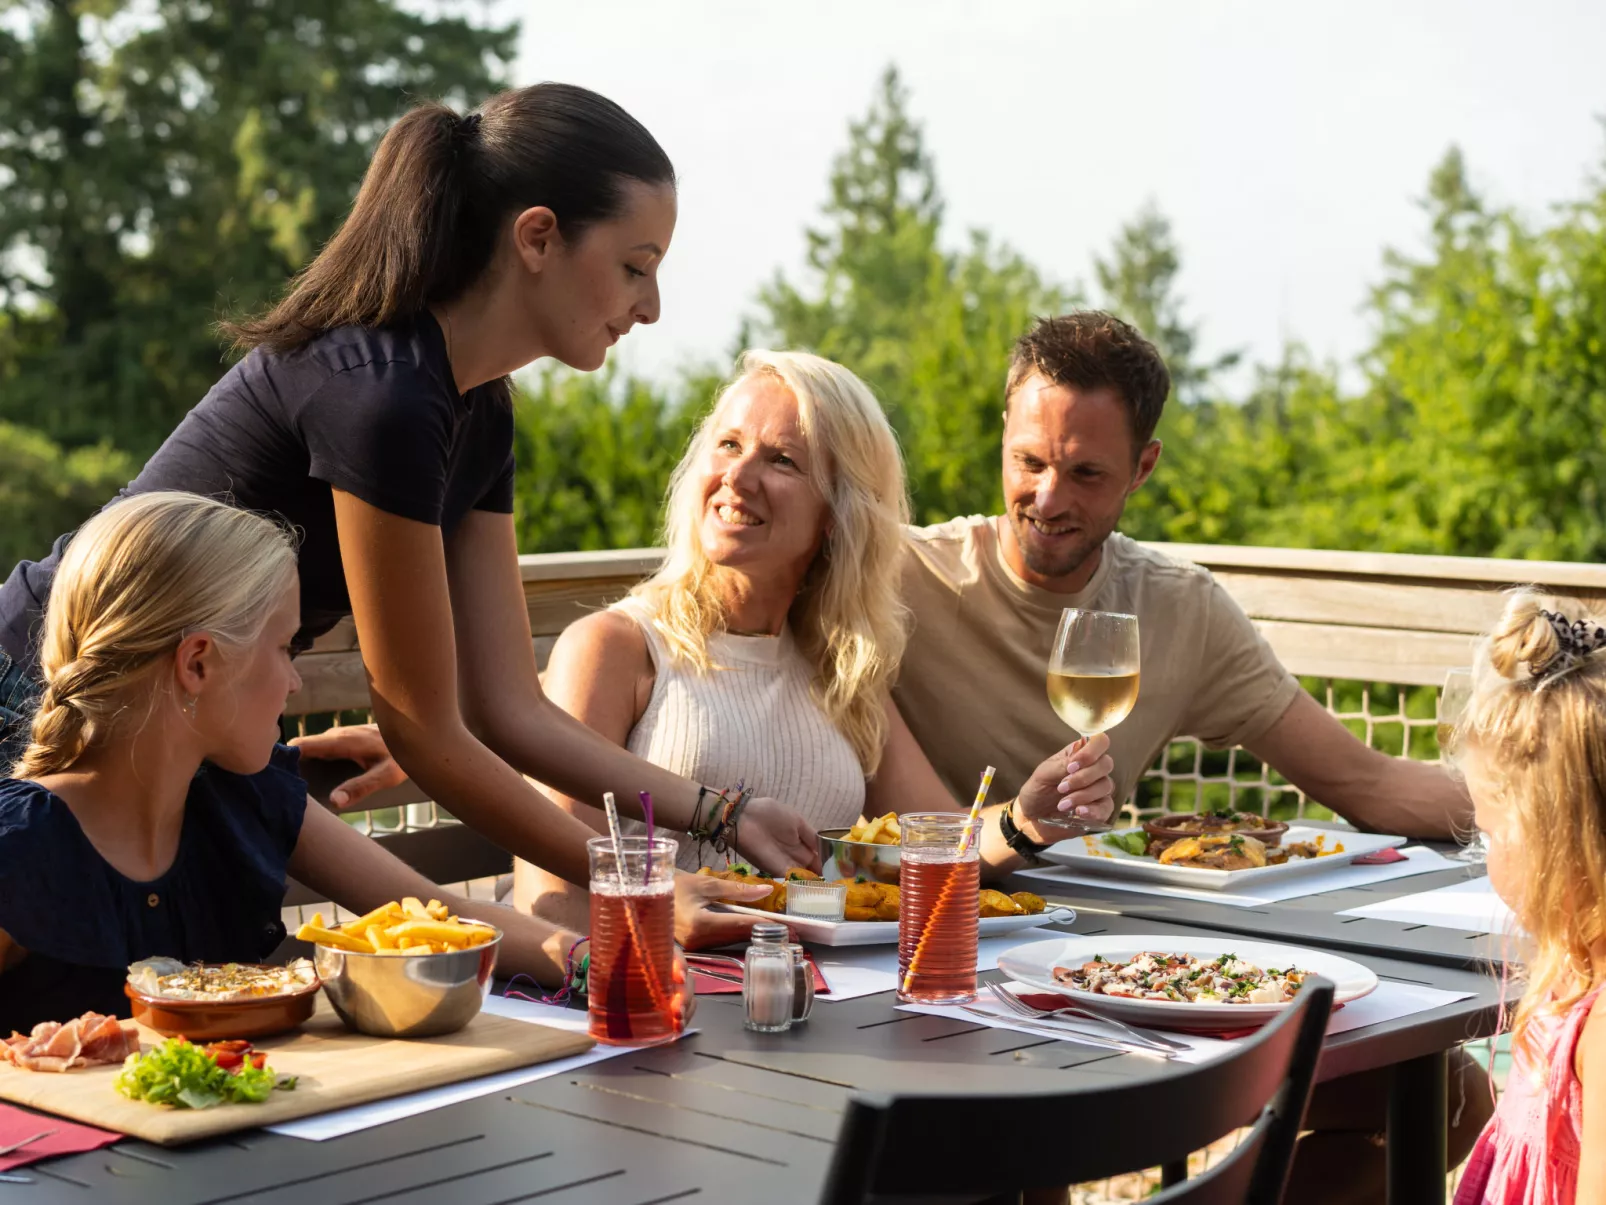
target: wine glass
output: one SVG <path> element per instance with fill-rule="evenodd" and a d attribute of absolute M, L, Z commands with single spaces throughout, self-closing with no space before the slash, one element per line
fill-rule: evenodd
<path fill-rule="evenodd" d="M 1472 695 L 1473 673 L 1470 668 L 1458 667 L 1447 671 L 1438 701 L 1436 734 L 1442 760 L 1448 761 L 1448 751 L 1457 726 L 1463 717 Z M 1467 845 L 1446 855 L 1449 859 L 1470 864 L 1482 864 L 1489 854 L 1486 835 L 1479 830 Z"/>
<path fill-rule="evenodd" d="M 1073 609 L 1062 612 L 1047 669 L 1047 690 L 1049 701 L 1060 718 L 1084 738 L 1111 729 L 1127 717 L 1139 697 L 1140 655 L 1138 620 L 1136 615 Z M 1069 814 L 1058 813 L 1037 822 L 1095 832 L 1109 831 L 1113 825 L 1087 821 Z"/>

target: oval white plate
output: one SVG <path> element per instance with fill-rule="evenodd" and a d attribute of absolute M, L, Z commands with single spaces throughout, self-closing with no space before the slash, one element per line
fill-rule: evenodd
<path fill-rule="evenodd" d="M 1124 1021 L 1159 1028 L 1198 1029 L 1242 1028 L 1272 1020 L 1287 1005 L 1203 1004 L 1128 999 L 1072 990 L 1054 980 L 1052 972 L 1056 966 L 1078 966 L 1098 955 L 1111 962 L 1125 961 L 1146 951 L 1191 955 L 1208 960 L 1230 953 L 1259 967 L 1296 968 L 1318 974 L 1335 983 L 1335 1005 L 1366 996 L 1379 985 L 1376 974 L 1361 964 L 1324 951 L 1241 939 L 1225 933 L 1219 937 L 1193 938 L 1159 935 L 1108 935 L 1060 938 L 1013 947 L 999 957 L 999 968 L 1017 982 L 1070 997 L 1077 1003 Z"/>

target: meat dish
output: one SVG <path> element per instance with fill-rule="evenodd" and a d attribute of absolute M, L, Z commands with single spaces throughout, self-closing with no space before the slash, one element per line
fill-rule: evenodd
<path fill-rule="evenodd" d="M 45 1021 L 37 1024 L 29 1035 L 14 1033 L 0 1045 L 0 1061 L 9 1061 L 23 1070 L 57 1072 L 102 1064 L 121 1064 L 128 1056 L 140 1052 L 140 1042 L 133 1026 L 124 1026 L 115 1017 L 89 1012 L 68 1022 Z"/>

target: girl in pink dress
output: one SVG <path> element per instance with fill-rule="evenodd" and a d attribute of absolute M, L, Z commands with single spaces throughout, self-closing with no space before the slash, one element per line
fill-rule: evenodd
<path fill-rule="evenodd" d="M 1480 656 L 1473 697 L 1451 746 L 1474 800 L 1478 827 L 1489 837 L 1488 875 L 1495 890 L 1512 909 L 1527 944 L 1523 990 L 1512 1023 L 1513 1067 L 1495 1115 L 1476 1143 L 1456 1196 L 1456 1205 L 1601 1205 L 1606 1202 L 1606 935 L 1606 626 L 1526 591 L 1515 593 Z"/>

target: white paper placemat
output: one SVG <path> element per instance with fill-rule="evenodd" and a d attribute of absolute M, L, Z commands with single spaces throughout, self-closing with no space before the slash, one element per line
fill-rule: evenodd
<path fill-rule="evenodd" d="M 898 950 L 896 946 L 875 946 L 812 948 L 815 961 L 831 990 L 830 995 L 816 995 L 816 1003 L 846 1000 L 895 989 L 897 985 Z M 978 943 L 978 971 L 996 970 L 999 955 L 1013 946 L 1055 936 L 1055 932 L 1040 927 L 995 937 L 982 939 Z"/>
<path fill-rule="evenodd" d="M 1512 912 L 1494 891 L 1487 876 L 1480 876 L 1469 881 L 1342 911 L 1338 915 L 1354 916 L 1397 921 L 1406 924 L 1435 926 L 1481 933 L 1505 934 L 1517 932 Z"/>
<path fill-rule="evenodd" d="M 1431 849 L 1407 845 L 1399 850 L 1407 861 L 1373 866 L 1342 863 L 1304 875 L 1265 882 L 1250 892 L 1183 888 L 1169 885 L 1114 878 L 1093 873 L 1076 873 L 1065 867 L 1033 869 L 1016 872 L 1019 876 L 1050 885 L 1089 887 L 1244 907 L 1252 907 L 1354 886 L 1361 886 L 1451 868 L 1457 865 Z"/>
<path fill-rule="evenodd" d="M 326 1140 L 565 1072 L 632 1051 L 633 1047 L 599 1045 L 584 1054 L 505 1072 L 266 1127 L 272 1133 L 317 1141 Z M 587 1012 L 491 995 L 483 1005 L 486 1012 L 575 1032 L 584 1032 L 588 1024 Z"/>
<path fill-rule="evenodd" d="M 1339 1009 L 1330 1016 L 1327 1032 L 1329 1036 L 1367 1027 L 1440 1007 L 1470 997 L 1472 992 L 1457 992 L 1383 979 L 1374 992 Z M 1037 1038 L 1054 1037 L 1045 1031 L 1022 1023 L 1022 1019 L 1006 1012 L 984 994 L 971 1006 L 988 1015 L 982 1016 L 956 1005 L 898 1005 L 899 1010 L 937 1016 L 987 1027 L 1010 1029 Z M 1202 1063 L 1224 1055 L 1248 1039 L 1242 1037 L 1227 1039 L 1168 1032 L 1167 1036 L 1188 1045 L 1189 1051 L 1176 1055 L 1176 1062 Z M 1031 993 L 1041 990 L 1011 983 L 1010 989 Z M 1061 1040 L 1078 1044 L 1075 1033 L 1069 1032 Z"/>

